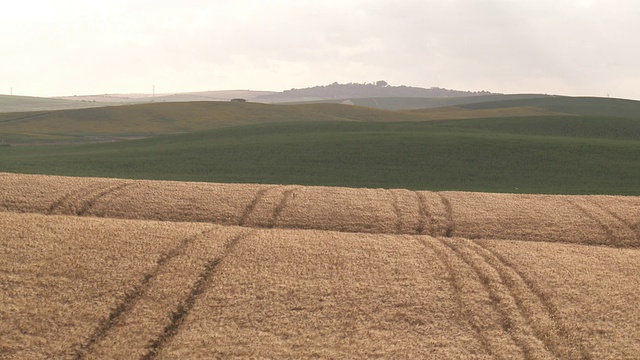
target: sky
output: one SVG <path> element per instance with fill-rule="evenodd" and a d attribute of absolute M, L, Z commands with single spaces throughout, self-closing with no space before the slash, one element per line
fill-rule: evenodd
<path fill-rule="evenodd" d="M 3 0 L 0 15 L 0 94 L 48 96 L 130 93 L 150 93 L 155 84 L 156 93 L 241 89 L 278 91 L 334 83 L 386 81 L 390 84 L 505 93 L 534 93 L 603 96 L 640 99 L 640 0 L 433 0 L 261 0 Z"/>

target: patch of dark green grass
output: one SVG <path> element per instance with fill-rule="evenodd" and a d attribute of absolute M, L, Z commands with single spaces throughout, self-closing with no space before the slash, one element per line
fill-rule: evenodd
<path fill-rule="evenodd" d="M 475 130 L 494 133 L 528 135 L 569 137 L 603 139 L 624 140 L 640 141 L 640 119 L 598 117 L 576 116 L 533 116 L 531 117 L 511 117 L 444 121 L 438 121 L 433 123 L 443 126 L 460 129 Z"/>

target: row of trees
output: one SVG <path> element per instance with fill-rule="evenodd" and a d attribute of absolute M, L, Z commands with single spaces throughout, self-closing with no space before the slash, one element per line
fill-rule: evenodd
<path fill-rule="evenodd" d="M 271 94 L 259 97 L 260 100 L 273 101 L 285 101 L 288 99 L 299 99 L 303 98 L 318 99 L 334 99 L 357 98 L 382 97 L 458 97 L 480 95 L 487 95 L 492 93 L 485 91 L 477 92 L 453 90 L 436 87 L 426 88 L 403 86 L 391 86 L 384 79 L 369 83 L 353 83 L 341 84 L 334 82 L 328 85 L 323 85 L 300 89 L 295 88 L 279 93 Z"/>

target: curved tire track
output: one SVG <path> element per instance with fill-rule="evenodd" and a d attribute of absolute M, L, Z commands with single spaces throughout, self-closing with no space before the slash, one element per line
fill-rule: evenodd
<path fill-rule="evenodd" d="M 269 227 L 272 228 L 278 227 L 283 210 L 285 209 L 290 199 L 294 196 L 295 191 L 301 187 L 294 187 L 288 189 L 283 192 L 280 202 L 277 204 L 273 210 L 271 223 Z"/>
<path fill-rule="evenodd" d="M 86 355 L 90 353 L 94 346 L 107 337 L 109 333 L 119 321 L 135 304 L 147 291 L 151 283 L 158 275 L 162 270 L 163 266 L 172 259 L 183 253 L 188 246 L 195 241 L 198 237 L 203 236 L 211 230 L 205 230 L 185 238 L 176 246 L 158 258 L 154 267 L 153 271 L 144 275 L 142 281 L 133 288 L 130 292 L 126 293 L 122 301 L 112 310 L 107 319 L 102 322 L 94 331 L 86 342 L 77 346 L 72 355 L 73 359 L 83 359 Z"/>
<path fill-rule="evenodd" d="M 46 213 L 49 215 L 56 214 L 75 215 L 75 211 L 72 213 L 65 211 L 64 205 L 71 203 L 72 199 L 79 197 L 86 194 L 91 194 L 95 192 L 99 191 L 105 188 L 102 184 L 92 183 L 88 185 L 76 190 L 67 193 L 53 202 L 49 207 Z"/>
<path fill-rule="evenodd" d="M 525 359 L 554 359 L 555 355 L 548 350 L 542 340 L 537 337 L 531 326 L 531 321 L 522 313 L 512 289 L 506 284 L 499 271 L 484 259 L 474 248 L 473 241 L 462 239 L 441 239 L 442 242 L 474 271 L 490 295 L 492 308 L 500 317 L 501 324 L 505 332 L 509 334 L 514 343 L 522 350 Z"/>
<path fill-rule="evenodd" d="M 104 184 L 91 184 L 74 191 L 69 192 L 53 202 L 49 207 L 46 213 L 50 215 L 57 214 L 81 216 L 85 216 L 100 199 L 111 194 L 136 184 L 133 182 L 123 182 L 118 184 L 104 186 Z M 70 207 L 75 210 L 69 211 L 64 205 L 71 205 Z"/>
<path fill-rule="evenodd" d="M 395 229 L 394 227 L 395 234 L 402 234 L 402 217 L 401 210 L 400 208 L 398 195 L 392 190 L 388 190 L 388 194 L 389 193 L 391 197 L 391 202 L 396 216 Z"/>
<path fill-rule="evenodd" d="M 449 276 L 454 300 L 462 315 L 462 321 L 466 322 L 469 326 L 474 331 L 473 335 L 486 353 L 495 356 L 499 359 L 507 359 L 509 358 L 496 352 L 499 347 L 495 346 L 492 340 L 496 340 L 488 337 L 486 333 L 486 326 L 478 321 L 477 315 L 472 305 L 464 300 L 464 295 L 466 288 L 462 282 L 462 277 L 459 270 L 463 265 L 453 257 L 451 253 L 445 249 L 443 244 L 432 237 L 430 241 L 426 241 L 424 237 L 416 236 L 417 241 L 427 248 L 431 249 L 446 270 Z"/>
<path fill-rule="evenodd" d="M 453 211 L 452 206 L 448 198 L 443 195 L 443 194 L 439 192 L 437 193 L 441 200 L 441 202 L 444 207 L 446 215 L 445 234 L 443 235 L 449 238 L 454 237 L 455 225 L 453 218 Z"/>
<path fill-rule="evenodd" d="M 426 200 L 423 194 L 415 190 L 414 192 L 419 209 L 419 221 L 418 226 L 416 229 L 417 234 L 424 234 L 426 230 L 426 224 L 428 215 L 425 204 Z"/>
<path fill-rule="evenodd" d="M 109 195 L 124 189 L 133 185 L 133 182 L 126 182 L 121 184 L 112 186 L 86 200 L 80 208 L 76 213 L 76 215 L 81 216 L 85 216 L 89 210 L 91 210 L 99 200 Z"/>
<path fill-rule="evenodd" d="M 594 200 L 590 200 L 591 205 L 592 204 L 617 221 L 621 224 L 631 232 L 635 234 L 635 238 L 633 239 L 635 242 L 635 246 L 640 245 L 640 222 L 634 225 L 633 223 L 625 219 L 617 213 L 608 207 Z"/>
<path fill-rule="evenodd" d="M 545 293 L 510 261 L 500 254 L 492 250 L 485 244 L 478 242 L 473 242 L 473 246 L 478 254 L 499 273 L 505 284 L 510 287 L 521 313 L 527 318 L 536 335 L 554 355 L 560 358 L 583 359 L 587 360 L 592 358 L 586 348 L 582 345 L 572 346 L 568 330 L 558 321 L 554 321 L 558 316 L 558 311 Z"/>
<path fill-rule="evenodd" d="M 258 204 L 269 190 L 272 188 L 270 187 L 264 187 L 256 192 L 255 196 L 251 203 L 246 207 L 243 213 L 240 221 L 238 225 L 241 226 L 246 226 L 247 221 L 255 209 Z"/>
<path fill-rule="evenodd" d="M 580 212 L 596 224 L 606 233 L 608 237 L 607 241 L 599 245 L 608 245 L 615 244 L 616 235 L 614 231 L 598 217 L 596 216 L 585 207 L 574 200 L 567 198 L 565 200 Z M 597 244 L 595 241 L 591 245 Z"/>
<path fill-rule="evenodd" d="M 207 283 L 211 281 L 219 265 L 233 250 L 240 241 L 255 234 L 255 230 L 240 233 L 227 242 L 219 255 L 207 262 L 188 295 L 178 306 L 171 315 L 171 320 L 169 324 L 165 326 L 161 334 L 149 344 L 148 351 L 141 359 L 155 359 L 166 343 L 172 339 L 177 334 L 185 319 L 193 308 L 199 297 L 205 290 Z"/>

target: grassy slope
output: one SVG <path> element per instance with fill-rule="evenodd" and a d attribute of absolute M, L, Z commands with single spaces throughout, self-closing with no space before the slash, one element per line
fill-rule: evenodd
<path fill-rule="evenodd" d="M 164 134 L 190 132 L 232 126 L 273 122 L 298 121 L 353 121 L 378 122 L 421 121 L 443 119 L 483 118 L 494 117 L 579 115 L 634 118 L 640 113 L 640 102 L 615 99 L 555 97 L 490 101 L 496 99 L 514 98 L 518 96 L 493 95 L 464 98 L 442 99 L 421 99 L 452 105 L 462 101 L 489 101 L 480 104 L 406 111 L 395 111 L 337 104 L 318 103 L 295 105 L 272 105 L 253 103 L 207 102 L 146 104 L 88 109 L 13 113 L 0 114 L 0 142 L 16 143 L 74 141 L 92 142 L 96 140 L 132 136 L 143 137 Z"/>
<path fill-rule="evenodd" d="M 287 104 L 301 104 L 338 103 L 349 102 L 358 106 L 390 110 L 405 110 L 457 106 L 465 104 L 480 103 L 492 101 L 498 101 L 510 99 L 521 99 L 546 97 L 546 95 L 538 94 L 509 94 L 505 95 L 499 94 L 487 95 L 447 98 L 446 97 L 434 98 L 406 97 L 388 97 L 366 98 L 332 99 L 326 100 L 304 101 L 293 102 Z"/>
<path fill-rule="evenodd" d="M 504 100 L 470 104 L 464 104 L 459 106 L 469 109 L 489 109 L 513 107 L 535 107 L 544 108 L 553 111 L 578 115 L 593 116 L 602 116 L 632 118 L 640 118 L 640 101 L 621 99 L 586 97 L 573 97 L 556 96 L 541 98 Z"/>
<path fill-rule="evenodd" d="M 317 104 L 288 106 L 251 103 L 211 102 L 194 102 L 190 103 L 166 103 L 146 104 L 65 111 L 13 113 L 0 114 L 0 138 L 6 142 L 52 141 L 67 140 L 92 140 L 96 137 L 141 136 L 198 131 L 230 126 L 275 122 L 298 121 L 419 121 L 425 118 L 419 114 L 404 113 L 335 104 Z"/>
<path fill-rule="evenodd" d="M 418 114 L 429 120 L 452 120 L 465 119 L 488 118 L 510 117 L 519 116 L 539 116 L 572 115 L 567 113 L 555 112 L 547 109 L 536 107 L 510 107 L 486 109 L 467 109 L 460 107 L 440 107 L 438 108 L 431 108 L 403 111 L 409 113 Z"/>
<path fill-rule="evenodd" d="M 394 187 L 418 189 L 551 193 L 599 193 L 638 194 L 640 174 L 640 121 L 632 119 L 640 103 L 626 100 L 554 97 L 543 99 L 522 99 L 464 106 L 473 108 L 463 110 L 480 114 L 527 109 L 541 109 L 550 113 L 559 112 L 604 114 L 608 116 L 527 116 L 449 121 L 423 122 L 430 116 L 420 112 L 399 112 L 333 104 L 277 105 L 219 102 L 152 104 L 69 111 L 0 115 L 0 140 L 9 135 L 29 141 L 36 135 L 51 140 L 107 135 L 150 135 L 212 129 L 206 131 L 117 144 L 31 148 L 0 147 L 0 171 L 71 175 L 228 182 L 283 183 L 364 187 Z"/>
<path fill-rule="evenodd" d="M 0 95 L 0 113 L 13 112 L 40 111 L 47 111 L 67 109 L 79 109 L 101 107 L 111 105 L 111 103 L 104 103 L 86 102 L 62 99 L 48 98 L 8 95 Z"/>
<path fill-rule="evenodd" d="M 254 125 L 110 144 L 24 148 L 0 148 L 0 171 L 70 175 L 199 181 L 276 183 L 446 190 L 586 194 L 591 193 L 640 194 L 640 142 L 587 138 L 501 134 L 464 129 L 453 129 L 430 123 L 389 123 L 309 122 Z"/>

